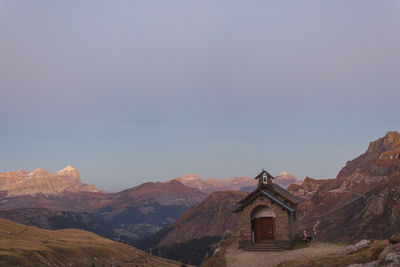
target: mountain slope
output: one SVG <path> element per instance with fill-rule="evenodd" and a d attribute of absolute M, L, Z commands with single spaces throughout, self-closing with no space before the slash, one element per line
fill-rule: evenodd
<path fill-rule="evenodd" d="M 155 248 L 162 251 L 167 251 L 167 257 L 173 259 L 180 259 L 186 263 L 199 264 L 210 256 L 216 243 L 220 240 L 223 234 L 228 231 L 234 231 L 236 226 L 236 215 L 232 213 L 237 201 L 244 197 L 248 193 L 242 192 L 226 191 L 212 193 L 203 201 L 197 206 L 191 208 L 187 211 L 174 223 L 151 236 L 138 242 L 137 247 L 144 249 Z M 195 255 L 192 251 L 196 251 Z"/>
<path fill-rule="evenodd" d="M 331 179 L 323 181 L 306 180 L 301 187 L 292 186 L 288 188 L 295 194 L 300 192 L 305 200 L 298 208 L 299 212 L 300 228 L 310 229 L 318 238 L 328 240 L 351 240 L 363 238 L 386 238 L 400 230 L 400 134 L 396 132 L 389 132 L 383 137 L 369 144 L 367 151 L 352 161 L 347 162 L 346 166 L 340 171 L 336 179 Z M 315 192 L 304 197 L 304 192 L 308 190 Z"/>
<path fill-rule="evenodd" d="M 50 173 L 43 169 L 36 169 L 31 172 L 27 172 L 23 170 L 20 170 L 16 172 L 0 173 L 0 191 L 4 191 L 7 196 L 32 195 L 40 194 L 51 195 L 57 195 L 65 192 L 76 193 L 84 191 L 85 192 L 98 192 L 94 185 L 89 185 L 81 183 L 80 176 L 77 170 L 71 166 L 67 166 L 66 168 L 55 173 Z"/>
<path fill-rule="evenodd" d="M 113 263 L 117 265 L 125 266 L 129 265 L 144 266 L 181 266 L 180 263 L 169 260 L 151 256 L 133 247 L 106 239 L 91 233 L 74 229 L 51 231 L 23 225 L 12 222 L 4 219 L 0 219 L 0 234 L 1 238 L 0 247 L 0 265 L 7 266 L 67 266 L 88 266 L 94 264 L 97 266 L 109 266 Z"/>
<path fill-rule="evenodd" d="M 128 189 L 112 195 L 102 202 L 102 207 L 95 210 L 95 214 L 107 221 L 111 222 L 116 232 L 116 236 L 122 240 L 129 242 L 133 242 L 159 230 L 175 221 L 180 216 L 189 208 L 201 202 L 206 196 L 206 194 L 198 190 L 186 186 L 176 181 L 172 181 L 167 183 L 146 183 L 130 189 Z"/>
<path fill-rule="evenodd" d="M 0 203 L 0 210 L 7 210 L 18 209 L 19 217 L 23 217 L 22 210 L 27 212 L 25 222 L 30 216 L 28 209 L 44 208 L 53 210 L 75 212 L 64 215 L 74 218 L 76 225 L 86 226 L 87 214 L 83 216 L 82 213 L 90 213 L 90 218 L 95 224 L 104 225 L 104 223 L 110 224 L 110 230 L 106 231 L 98 231 L 104 227 L 94 229 L 92 228 L 83 227 L 84 229 L 93 230 L 97 230 L 94 232 L 110 238 L 110 231 L 114 239 L 131 243 L 135 241 L 158 231 L 162 228 L 172 223 L 189 208 L 201 202 L 206 196 L 206 194 L 196 189 L 190 188 L 176 181 L 172 181 L 167 183 L 147 183 L 116 193 L 88 192 L 81 192 L 75 193 L 65 192 L 60 194 L 48 195 L 41 194 L 13 196 L 2 196 Z M 43 223 L 39 220 L 32 220 L 31 224 L 42 227 Z M 84 221 L 76 222 L 80 217 Z M 48 216 L 43 213 L 43 217 Z M 24 222 L 22 218 L 19 222 Z"/>
<path fill-rule="evenodd" d="M 185 212 L 175 223 L 168 227 L 171 231 L 159 242 L 158 246 L 164 246 L 179 242 L 184 242 L 196 238 L 200 238 L 208 236 L 221 236 L 226 231 L 233 231 L 237 225 L 236 216 L 232 213 L 237 201 L 247 195 L 247 193 L 231 191 L 212 192 L 203 202 Z"/>
<path fill-rule="evenodd" d="M 33 208 L 29 209 L 25 208 L 26 209 L 17 209 L 0 211 L 0 218 L 8 219 L 14 222 L 50 230 L 74 228 L 89 231 L 100 235 L 109 238 L 114 238 L 114 232 L 111 223 L 105 221 L 101 218 L 90 213 L 84 212 L 80 212 L 53 210 L 42 208 Z"/>

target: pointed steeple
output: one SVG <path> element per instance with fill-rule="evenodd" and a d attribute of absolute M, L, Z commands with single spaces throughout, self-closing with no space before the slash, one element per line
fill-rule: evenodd
<path fill-rule="evenodd" d="M 262 169 L 262 171 L 253 179 L 258 179 L 258 186 L 262 186 L 263 184 L 267 184 L 271 185 L 273 184 L 272 179 L 274 179 L 275 178 L 266 171 L 267 170 Z"/>

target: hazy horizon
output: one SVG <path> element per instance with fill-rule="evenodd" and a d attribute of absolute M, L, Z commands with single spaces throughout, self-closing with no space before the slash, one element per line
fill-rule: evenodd
<path fill-rule="evenodd" d="M 255 176 L 263 167 L 275 176 L 285 170 L 302 180 L 306 175 L 315 178 L 334 178 L 347 161 L 365 152 L 370 142 L 385 135 L 387 131 L 400 130 L 398 103 L 400 96 L 400 1 L 305 1 L 288 3 L 280 1 L 207 1 L 195 2 L 179 1 L 111 2 L 103 1 L 57 2 L 44 1 L 0 1 L 0 146 L 0 172 L 41 168 L 54 172 L 70 164 L 79 170 L 82 181 L 108 191 L 115 191 L 149 181 L 162 181 L 195 172 L 204 179 L 249 176 Z"/>

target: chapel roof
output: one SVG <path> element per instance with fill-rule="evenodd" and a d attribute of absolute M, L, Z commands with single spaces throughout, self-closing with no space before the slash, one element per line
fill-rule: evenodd
<path fill-rule="evenodd" d="M 293 204 L 297 204 L 299 201 L 299 199 L 283 188 L 276 183 L 268 184 L 263 183 L 259 185 L 256 189 L 237 202 L 238 206 L 233 212 L 237 212 L 241 210 L 250 203 L 256 198 L 260 195 L 266 196 L 286 209 L 293 212 L 293 208 L 285 202 L 287 201 Z M 259 179 L 265 172 L 268 177 L 273 179 L 274 177 L 264 170 L 254 178 Z M 281 196 L 286 201 L 282 201 L 276 198 L 275 194 Z M 268 192 L 273 192 L 271 193 Z"/>

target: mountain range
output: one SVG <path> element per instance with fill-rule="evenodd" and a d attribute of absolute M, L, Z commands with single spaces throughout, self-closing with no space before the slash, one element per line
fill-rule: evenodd
<path fill-rule="evenodd" d="M 53 211 L 68 211 L 68 213 L 56 213 L 58 218 L 65 215 L 63 227 L 75 227 L 77 223 L 77 218 L 86 218 L 90 215 L 92 221 L 100 225 L 106 223 L 111 226 L 109 231 L 103 232 L 102 228 L 91 229 L 95 232 L 104 236 L 110 237 L 110 231 L 112 239 L 121 240 L 127 242 L 133 242 L 159 230 L 173 222 L 189 208 L 201 202 L 206 196 L 206 194 L 196 189 L 190 188 L 176 181 L 172 181 L 165 183 L 147 183 L 116 193 L 92 192 L 82 191 L 74 193 L 64 191 L 60 193 L 47 195 L 39 193 L 35 194 L 12 196 L 5 195 L 0 198 L 0 210 L 8 211 L 17 209 L 20 218 L 19 222 L 30 222 L 31 225 L 52 229 L 60 229 L 56 228 L 46 227 L 53 225 L 46 222 L 43 218 L 29 220 L 21 218 L 25 212 L 29 217 L 31 212 L 28 210 L 43 208 Z M 73 223 L 70 219 L 71 216 L 75 218 Z M 53 214 L 49 217 L 54 219 Z M 80 223 L 84 226 L 84 222 Z M 44 217 L 48 218 L 47 214 Z"/>
<path fill-rule="evenodd" d="M 43 169 L 39 168 L 29 172 L 23 170 L 19 170 L 15 172 L 0 173 L 0 191 L 9 197 L 23 195 L 29 195 L 33 196 L 37 194 L 52 195 L 56 195 L 64 193 L 95 192 L 99 192 L 94 185 L 83 184 L 80 179 L 80 176 L 77 170 L 71 166 L 67 166 L 67 167 L 55 173 L 51 173 Z"/>
<path fill-rule="evenodd" d="M 211 254 L 215 245 L 225 233 L 235 231 L 236 217 L 231 213 L 237 201 L 256 187 L 256 180 L 249 177 L 241 177 L 203 180 L 197 174 L 190 174 L 163 182 L 150 182 L 115 193 L 107 193 L 98 190 L 92 185 L 82 184 L 77 170 L 70 166 L 53 174 L 41 169 L 37 169 L 31 172 L 21 171 L 0 174 L 0 217 L 48 229 L 77 228 L 94 232 L 106 237 L 136 245 L 145 250 L 152 248 L 168 258 L 182 260 L 187 263 L 199 264 Z M 336 178 L 326 179 L 315 179 L 307 177 L 302 182 L 286 172 L 277 175 L 273 182 L 280 185 L 302 200 L 298 207 L 299 230 L 307 229 L 316 239 L 323 240 L 353 241 L 365 238 L 386 238 L 400 231 L 400 134 L 396 132 L 388 132 L 385 136 L 370 143 L 365 153 L 347 163 L 339 172 Z"/>
<path fill-rule="evenodd" d="M 92 185 L 82 184 L 78 171 L 70 165 L 63 169 L 53 174 L 41 168 L 28 172 L 22 170 L 0 174 L 0 217 L 50 230 L 74 228 L 90 231 L 115 240 L 140 245 L 144 248 L 158 248 L 168 252 L 169 258 L 183 259 L 187 262 L 201 262 L 210 255 L 213 245 L 217 243 L 223 233 L 228 230 L 233 231 L 235 226 L 235 219 L 230 212 L 236 200 L 246 194 L 232 191 L 226 192 L 216 192 L 220 190 L 252 190 L 257 182 L 251 177 L 243 177 L 203 180 L 196 174 L 184 176 L 164 182 L 150 182 L 115 193 L 108 193 L 98 190 Z M 141 244 L 146 244 L 146 237 L 153 238 L 152 234 L 159 235 L 159 231 L 166 234 L 161 242 L 152 243 L 147 247 Z M 187 246 L 193 245 L 196 249 L 202 248 L 200 252 L 195 255 L 188 255 L 180 253 L 182 245 Z M 284 172 L 274 180 L 285 182 L 289 180 L 298 183 L 297 179 Z M 201 230 L 202 224 L 209 220 L 212 215 L 216 222 Z M 181 231 L 185 232 L 184 238 L 180 240 L 176 239 Z M 193 228 L 193 218 L 198 218 L 197 228 Z M 216 206 L 221 213 L 214 214 Z"/>
<path fill-rule="evenodd" d="M 220 191 L 237 191 L 250 192 L 256 188 L 257 184 L 257 180 L 248 176 L 229 178 L 218 179 L 212 178 L 204 180 L 197 174 L 188 174 L 168 181 L 178 181 L 189 187 L 198 189 L 208 194 L 213 192 Z M 275 177 L 274 182 L 281 186 L 285 188 L 291 184 L 299 184 L 301 183 L 297 178 L 285 171 Z"/>

